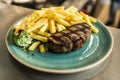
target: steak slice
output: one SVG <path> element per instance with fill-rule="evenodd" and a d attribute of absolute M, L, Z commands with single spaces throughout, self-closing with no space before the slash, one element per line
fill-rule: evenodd
<path fill-rule="evenodd" d="M 60 32 L 54 34 L 48 38 L 48 49 L 51 51 L 58 53 L 67 52 L 71 52 L 69 51 L 75 50 L 81 48 L 84 44 L 90 37 L 91 33 L 90 26 L 86 23 L 78 23 L 80 24 L 75 24 L 70 27 L 67 29 Z"/>

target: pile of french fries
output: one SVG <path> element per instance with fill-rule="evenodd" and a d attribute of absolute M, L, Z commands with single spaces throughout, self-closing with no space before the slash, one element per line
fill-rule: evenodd
<path fill-rule="evenodd" d="M 62 6 L 60 7 L 55 7 L 45 8 L 41 8 L 41 10 L 36 10 L 30 15 L 24 18 L 24 19 L 20 25 L 19 26 L 15 26 L 15 30 L 16 34 L 19 30 L 19 29 L 23 29 L 24 30 L 28 33 L 29 33 L 32 38 L 38 40 L 38 41 L 33 43 L 28 49 L 28 50 L 33 51 L 39 46 L 40 50 L 41 53 L 45 52 L 45 47 L 43 43 L 46 43 L 48 41 L 48 37 L 57 32 L 59 32 L 69 27 L 74 24 L 84 22 L 90 25 L 91 27 L 91 31 L 95 33 L 96 33 L 100 32 L 98 30 L 92 23 L 96 22 L 96 18 L 95 20 L 94 18 L 87 15 L 80 11 L 79 13 L 78 10 L 76 7 L 72 6 L 66 9 L 64 9 L 66 8 Z"/>

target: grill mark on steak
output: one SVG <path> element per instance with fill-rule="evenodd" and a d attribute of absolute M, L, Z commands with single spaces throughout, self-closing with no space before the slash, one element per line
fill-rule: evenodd
<path fill-rule="evenodd" d="M 73 34 L 80 37 L 85 42 L 86 39 L 85 34 L 86 32 L 81 32 L 85 30 L 85 28 L 83 28 L 84 27 L 79 25 L 79 27 L 75 25 L 75 27 L 72 27 L 73 28 L 67 29 L 70 30 L 70 32 Z M 70 35 L 67 36 L 71 39 Z M 73 25 L 74 26 L 74 25 Z M 74 28 L 74 29 L 73 29 Z M 82 29 L 81 28 L 82 28 Z M 74 41 L 73 41 L 74 42 Z"/>
<path fill-rule="evenodd" d="M 65 36 L 67 37 L 73 42 L 74 42 L 79 39 L 79 36 L 74 33 L 70 34 Z"/>
<path fill-rule="evenodd" d="M 80 24 L 75 24 L 73 25 L 69 28 L 65 30 L 54 34 L 48 38 L 48 49 L 54 52 L 60 53 L 59 52 L 61 53 L 62 52 L 69 52 L 69 51 L 78 49 L 83 46 L 87 39 L 89 39 L 91 33 L 90 26 L 88 24 L 84 23 L 78 23 Z"/>
<path fill-rule="evenodd" d="M 53 35 L 56 35 L 54 36 L 60 37 L 63 35 L 61 33 L 57 33 Z"/>
<path fill-rule="evenodd" d="M 83 44 L 86 40 L 86 37 L 84 32 L 81 32 L 85 30 L 86 29 L 82 27 L 84 26 L 76 27 L 76 26 L 69 29 L 71 33 L 72 34 L 70 34 L 66 37 L 69 37 L 73 43 L 73 47 L 72 50 L 75 50 L 83 46 Z M 74 29 L 73 30 L 73 28 L 74 28 Z M 81 30 L 81 28 L 82 28 L 82 29 Z"/>
<path fill-rule="evenodd" d="M 48 44 L 48 49 L 50 49 L 52 51 L 57 52 L 55 51 L 60 52 L 68 52 L 72 50 L 73 44 L 70 39 L 65 36 L 56 35 L 52 35 L 54 36 L 48 38 L 48 42 L 53 43 L 51 44 L 56 44 L 54 45 Z M 59 45 L 59 51 L 58 49 L 57 51 L 58 48 L 55 47 L 58 47 Z M 51 48 L 52 47 L 53 47 L 55 48 Z"/>
<path fill-rule="evenodd" d="M 59 38 L 63 41 L 63 47 L 69 49 L 67 50 L 68 52 L 72 50 L 73 44 L 72 42 L 68 37 L 64 36 Z M 65 50 L 64 48 L 65 52 L 67 51 Z"/>
<path fill-rule="evenodd" d="M 79 31 L 77 31 L 76 34 L 78 34 L 84 42 L 85 42 L 87 38 L 83 32 Z"/>

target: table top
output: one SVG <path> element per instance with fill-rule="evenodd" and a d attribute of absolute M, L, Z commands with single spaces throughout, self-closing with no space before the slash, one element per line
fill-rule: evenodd
<path fill-rule="evenodd" d="M 33 11 L 33 10 L 30 9 L 17 6 L 2 4 L 4 3 L 0 3 L 0 80 L 35 80 L 35 77 L 30 76 L 30 74 L 36 76 L 37 76 L 35 71 L 31 70 L 20 64 L 11 57 L 8 53 L 8 51 L 5 44 L 5 36 L 10 26 L 19 19 L 27 15 Z M 120 78 L 120 61 L 119 63 L 120 59 L 120 51 L 119 51 L 120 49 L 119 44 L 120 46 L 119 40 L 120 42 L 120 29 L 109 27 L 108 28 L 111 32 L 113 36 L 114 40 L 114 44 L 112 52 L 112 57 L 110 61 L 110 62 L 105 69 L 96 76 L 92 78 L 90 79 L 92 80 L 119 80 Z M 36 78 L 38 80 L 59 80 L 55 78 L 58 78 L 56 77 L 52 77 L 55 75 L 44 74 L 46 73 L 40 73 L 41 76 L 38 78 L 40 79 Z M 78 80 L 79 76 L 75 78 L 74 79 Z M 27 70 L 27 73 L 25 73 L 25 70 Z M 47 79 L 44 77 L 48 77 L 48 79 Z M 28 72 L 29 74 L 29 75 L 27 74 Z"/>

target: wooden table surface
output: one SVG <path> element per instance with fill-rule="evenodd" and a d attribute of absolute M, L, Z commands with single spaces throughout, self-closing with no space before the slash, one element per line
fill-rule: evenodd
<path fill-rule="evenodd" d="M 0 80 L 54 80 L 58 80 L 57 77 L 57 76 L 52 79 L 54 75 L 49 75 L 49 74 L 47 75 L 43 73 L 43 74 L 41 73 L 40 79 L 36 78 L 36 79 L 33 79 L 36 77 L 33 77 L 29 75 L 26 72 L 25 74 L 25 70 L 27 70 L 29 74 L 34 75 L 36 72 L 29 69 L 24 66 L 23 66 L 13 59 L 9 54 L 5 44 L 5 36 L 10 26 L 15 22 L 22 17 L 26 16 L 27 15 L 33 11 L 30 9 L 25 8 L 11 5 L 7 5 L 2 3 L 0 3 Z M 112 57 L 110 61 L 110 62 L 105 69 L 96 76 L 89 80 L 120 80 L 120 50 L 119 52 L 120 48 L 120 29 L 112 28 L 113 27 L 108 27 L 108 28 L 111 32 L 113 36 L 114 40 L 114 44 L 112 52 Z M 80 80 L 79 76 L 73 79 Z M 44 77 L 48 77 L 48 79 L 46 78 Z"/>

